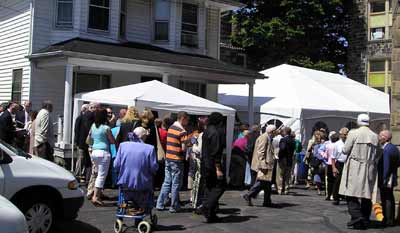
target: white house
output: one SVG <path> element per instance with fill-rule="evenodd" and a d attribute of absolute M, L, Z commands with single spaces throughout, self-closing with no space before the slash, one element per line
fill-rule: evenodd
<path fill-rule="evenodd" d="M 74 93 L 119 86 L 156 79 L 192 93 L 216 101 L 217 99 L 217 84 L 249 83 L 251 90 L 255 79 L 260 77 L 258 73 L 219 61 L 220 23 L 220 16 L 222 12 L 242 7 L 241 3 L 231 0 L 15 0 L 0 0 L 0 102 L 32 100 L 35 109 L 40 107 L 41 102 L 48 99 L 53 101 L 55 115 L 64 115 L 63 146 L 71 143 L 71 116 Z"/>

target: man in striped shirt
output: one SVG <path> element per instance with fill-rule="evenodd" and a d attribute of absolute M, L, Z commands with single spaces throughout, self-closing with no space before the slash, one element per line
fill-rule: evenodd
<path fill-rule="evenodd" d="M 165 176 L 163 184 L 157 202 L 156 208 L 159 210 L 163 210 L 164 208 L 165 199 L 167 198 L 169 193 L 171 192 L 171 206 L 169 210 L 172 214 L 178 211 L 180 207 L 179 204 L 179 190 L 181 186 L 182 179 L 184 168 L 184 162 L 186 149 L 187 133 L 185 129 L 183 128 L 187 126 L 189 119 L 189 115 L 185 112 L 179 112 L 177 117 L 177 121 L 168 129 L 165 168 Z"/>

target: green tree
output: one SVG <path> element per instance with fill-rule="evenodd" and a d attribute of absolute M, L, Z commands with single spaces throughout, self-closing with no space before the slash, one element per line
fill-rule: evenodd
<path fill-rule="evenodd" d="M 347 44 L 345 39 L 348 26 L 346 2 L 351 2 L 344 0 L 271 0 L 267 1 L 257 0 L 241 0 L 247 6 L 234 14 L 233 21 L 235 25 L 235 31 L 232 37 L 232 41 L 234 45 L 243 47 L 247 52 L 251 67 L 255 69 L 264 69 L 284 63 L 292 64 L 332 72 L 337 71 L 341 68 L 339 64 L 345 64 Z"/>

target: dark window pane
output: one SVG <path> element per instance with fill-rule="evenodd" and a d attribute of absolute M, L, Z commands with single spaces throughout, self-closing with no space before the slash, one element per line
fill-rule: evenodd
<path fill-rule="evenodd" d="M 22 82 L 23 70 L 21 69 L 16 69 L 18 70 L 13 70 L 12 89 L 12 93 L 11 97 L 12 101 L 17 102 L 21 102 L 22 86 Z"/>
<path fill-rule="evenodd" d="M 385 72 L 385 62 L 384 60 L 382 61 L 370 61 L 370 72 Z"/>
<path fill-rule="evenodd" d="M 373 13 L 380 12 L 384 12 L 385 10 L 385 1 L 383 0 L 379 1 L 375 1 L 370 3 L 371 8 L 371 12 Z"/>
<path fill-rule="evenodd" d="M 155 22 L 155 40 L 165 40 L 165 41 L 169 39 L 169 27 L 168 22 Z"/>
<path fill-rule="evenodd" d="M 109 0 L 90 0 L 90 4 L 93 5 L 101 6 L 105 7 L 109 7 Z"/>
<path fill-rule="evenodd" d="M 72 3 L 65 3 L 59 2 L 58 6 L 58 10 L 57 25 L 62 26 L 71 26 L 72 24 L 72 15 L 73 7 Z"/>
<path fill-rule="evenodd" d="M 107 31 L 109 26 L 109 9 L 95 7 L 91 6 L 90 8 L 89 17 L 89 28 Z"/>
<path fill-rule="evenodd" d="M 183 7 L 182 12 L 182 22 L 186 23 L 197 24 L 197 6 L 192 4 L 188 4 L 184 3 L 182 7 Z"/>
<path fill-rule="evenodd" d="M 83 73 L 79 73 L 75 76 L 74 83 L 74 93 L 87 92 L 103 89 L 110 88 L 111 77 L 108 75 L 89 74 Z"/>
<path fill-rule="evenodd" d="M 126 12 L 127 10 L 127 1 L 125 0 L 121 0 L 121 10 L 122 12 Z"/>
<path fill-rule="evenodd" d="M 192 32 L 197 33 L 197 25 L 183 24 L 182 25 L 182 31 Z"/>
<path fill-rule="evenodd" d="M 126 18 L 125 14 L 121 14 L 120 17 L 120 29 L 119 33 L 121 37 L 125 37 L 126 35 Z"/>
<path fill-rule="evenodd" d="M 142 76 L 141 78 L 141 82 L 146 82 L 150 81 L 155 80 L 162 82 L 162 78 L 158 77 L 146 76 Z"/>

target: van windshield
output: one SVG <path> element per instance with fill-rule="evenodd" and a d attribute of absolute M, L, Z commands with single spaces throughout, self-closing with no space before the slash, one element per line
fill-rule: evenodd
<path fill-rule="evenodd" d="M 18 148 L 16 148 L 1 140 L 0 141 L 1 145 L 5 147 L 9 150 L 16 154 L 17 155 L 23 157 L 32 157 L 29 154 Z"/>

